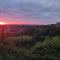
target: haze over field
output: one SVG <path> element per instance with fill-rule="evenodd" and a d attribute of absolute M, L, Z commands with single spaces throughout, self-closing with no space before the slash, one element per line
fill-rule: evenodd
<path fill-rule="evenodd" d="M 0 21 L 2 21 L 6 22 L 10 24 L 48 24 L 53 23 L 60 22 L 60 0 L 0 0 Z"/>

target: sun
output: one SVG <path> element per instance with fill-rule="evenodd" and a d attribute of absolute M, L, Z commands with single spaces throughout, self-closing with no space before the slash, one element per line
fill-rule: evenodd
<path fill-rule="evenodd" d="M 8 23 L 5 22 L 0 22 L 0 25 L 4 25 Z"/>

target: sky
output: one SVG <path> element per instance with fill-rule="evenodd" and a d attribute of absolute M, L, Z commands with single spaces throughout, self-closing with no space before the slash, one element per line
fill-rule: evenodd
<path fill-rule="evenodd" d="M 53 23 L 60 22 L 60 0 L 0 0 L 0 21 L 2 21 L 6 22 L 10 24 L 40 24 L 38 25 L 43 24 L 49 24 Z"/>

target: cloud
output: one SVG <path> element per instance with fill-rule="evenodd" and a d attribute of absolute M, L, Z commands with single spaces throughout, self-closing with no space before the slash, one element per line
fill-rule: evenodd
<path fill-rule="evenodd" d="M 60 21 L 60 0 L 0 0 L 0 17 L 4 17 L 9 18 L 15 20 L 21 20 L 25 21 L 28 20 L 26 21 L 34 20 L 32 21 L 36 20 L 34 21 L 40 20 L 35 24 L 39 24 L 39 22 L 43 20 L 49 23 L 55 23 L 56 21 Z"/>

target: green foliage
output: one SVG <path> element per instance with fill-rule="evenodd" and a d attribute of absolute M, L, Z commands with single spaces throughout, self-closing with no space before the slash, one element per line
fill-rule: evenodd
<path fill-rule="evenodd" d="M 27 40 L 27 44 L 30 44 L 31 45 L 30 41 L 31 42 L 32 37 L 24 36 L 24 37 L 21 37 L 21 38 L 19 37 L 19 39 L 13 41 L 13 43 L 11 41 L 12 45 L 10 46 L 10 43 L 6 40 L 2 42 L 2 43 L 0 44 L 1 46 L 0 46 L 0 60 L 60 60 L 60 36 L 51 37 L 50 39 L 49 37 L 44 37 L 46 39 L 41 42 L 40 40 L 36 42 L 33 46 L 30 47 L 28 46 L 30 49 L 27 49 L 26 44 L 23 44 L 22 42 L 24 41 L 24 43 L 26 43 Z M 19 45 L 20 47 L 14 45 L 17 43 L 15 41 L 18 41 L 20 43 L 21 41 L 22 45 L 21 46 Z M 20 40 L 20 39 L 22 39 Z M 42 37 L 43 38 L 43 37 Z M 33 43 L 33 42 L 32 43 Z M 22 45 L 23 45 L 23 46 Z"/>
<path fill-rule="evenodd" d="M 60 60 L 60 37 L 59 36 L 55 36 L 55 37 L 44 39 L 46 40 L 42 42 L 38 42 L 35 46 L 33 46 L 31 53 L 38 54 L 40 54 L 41 58 L 47 59 L 50 60 Z"/>

